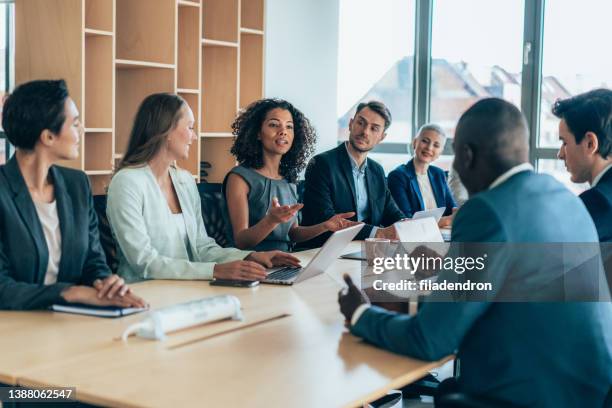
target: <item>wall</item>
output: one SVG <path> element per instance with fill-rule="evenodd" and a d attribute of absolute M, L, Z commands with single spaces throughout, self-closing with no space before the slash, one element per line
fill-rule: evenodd
<path fill-rule="evenodd" d="M 337 93 L 337 65 L 339 0 L 266 0 L 265 97 L 281 97 L 291 102 L 309 118 L 316 128 L 319 139 L 317 146 L 317 152 L 325 151 L 337 145 L 337 119 L 336 115 Z"/>

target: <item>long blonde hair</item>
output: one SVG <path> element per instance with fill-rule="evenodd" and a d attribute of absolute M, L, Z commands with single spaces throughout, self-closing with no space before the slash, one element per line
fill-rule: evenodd
<path fill-rule="evenodd" d="M 159 152 L 167 140 L 168 135 L 177 125 L 182 115 L 181 109 L 185 104 L 184 99 L 177 95 L 166 93 L 158 93 L 150 95 L 143 100 L 137 112 L 131 132 L 126 153 L 117 167 L 116 172 L 126 167 L 136 167 L 144 165 L 154 158 Z"/>

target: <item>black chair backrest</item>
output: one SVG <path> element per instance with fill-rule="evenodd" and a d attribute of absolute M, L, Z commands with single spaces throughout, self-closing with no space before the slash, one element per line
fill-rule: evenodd
<path fill-rule="evenodd" d="M 98 219 L 98 226 L 101 245 L 105 254 L 107 264 L 113 273 L 117 273 L 118 266 L 117 251 L 116 243 L 112 235 L 110 224 L 106 215 L 107 199 L 107 195 L 97 195 L 93 197 L 94 206 Z"/>
<path fill-rule="evenodd" d="M 299 203 L 303 203 L 304 197 L 305 184 L 305 180 L 299 180 L 296 185 L 297 192 L 298 196 L 298 201 Z"/>
<path fill-rule="evenodd" d="M 198 190 L 200 195 L 203 220 L 208 236 L 212 237 L 221 247 L 228 247 L 231 242 L 228 232 L 225 214 L 225 200 L 222 191 L 222 183 L 199 183 Z"/>

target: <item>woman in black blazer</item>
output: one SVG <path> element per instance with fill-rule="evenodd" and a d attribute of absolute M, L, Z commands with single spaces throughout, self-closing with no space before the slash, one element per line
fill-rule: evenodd
<path fill-rule="evenodd" d="M 83 172 L 54 165 L 60 160 L 75 160 L 79 154 L 79 142 L 83 133 L 76 106 L 68 94 L 65 81 L 34 81 L 19 86 L 4 104 L 2 124 L 9 142 L 16 147 L 16 152 L 6 165 L 0 167 L 0 309 L 18 310 L 43 308 L 55 303 L 81 303 L 95 305 L 112 305 L 124 307 L 142 307 L 146 305 L 144 301 L 132 293 L 121 278 L 111 274 L 99 242 L 97 220 L 88 180 Z"/>

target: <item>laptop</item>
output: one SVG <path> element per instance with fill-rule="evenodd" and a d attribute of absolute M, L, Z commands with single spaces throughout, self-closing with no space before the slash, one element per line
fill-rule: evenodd
<path fill-rule="evenodd" d="M 363 228 L 364 224 L 360 224 L 334 232 L 320 249 L 305 267 L 285 267 L 269 269 L 267 278 L 260 283 L 274 284 L 291 285 L 321 274 L 335 261 L 345 248 L 359 232 Z"/>

